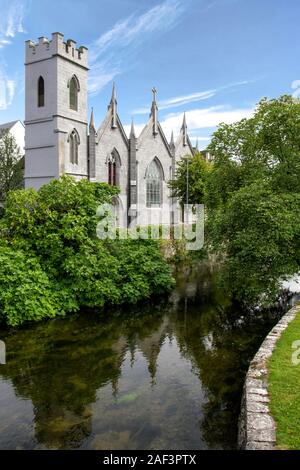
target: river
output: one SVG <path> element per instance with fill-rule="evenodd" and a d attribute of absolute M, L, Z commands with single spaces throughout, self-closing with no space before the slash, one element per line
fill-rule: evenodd
<path fill-rule="evenodd" d="M 7 364 L 0 366 L 0 449 L 145 449 L 149 450 L 170 449 L 236 449 L 237 425 L 243 382 L 248 365 L 263 339 L 288 306 L 260 314 L 249 314 L 232 305 L 224 293 L 217 287 L 213 270 L 210 265 L 196 267 L 184 266 L 177 272 L 177 285 L 169 299 L 152 301 L 146 304 L 101 312 L 81 312 L 75 315 L 13 329 L 0 329 L 0 339 L 5 341 L 7 350 Z"/>

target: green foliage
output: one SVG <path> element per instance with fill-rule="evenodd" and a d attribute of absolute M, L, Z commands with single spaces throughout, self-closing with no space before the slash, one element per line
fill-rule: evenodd
<path fill-rule="evenodd" d="M 208 149 L 214 156 L 213 170 L 209 175 L 206 192 L 206 203 L 208 207 L 213 208 L 219 207 L 229 199 L 233 193 L 257 180 L 268 181 L 275 192 L 299 192 L 300 166 L 300 101 L 288 96 L 283 96 L 278 99 L 270 100 L 263 99 L 258 105 L 253 118 L 249 119 L 244 119 L 234 124 L 221 124 L 215 133 Z"/>
<path fill-rule="evenodd" d="M 280 286 L 280 280 L 298 271 L 300 264 L 300 247 L 299 243 L 300 231 L 300 193 L 275 194 L 271 189 L 256 182 L 246 187 L 241 189 L 235 193 L 221 211 L 215 211 L 210 235 L 216 250 L 220 251 L 223 249 L 227 255 L 224 272 L 231 290 L 240 301 L 250 304 L 258 300 L 267 302 L 278 293 Z"/>
<path fill-rule="evenodd" d="M 21 188 L 23 185 L 23 160 L 20 154 L 20 150 L 16 143 L 15 139 L 7 130 L 0 133 L 0 201 L 4 201 L 9 191 L 15 189 Z"/>
<path fill-rule="evenodd" d="M 233 295 L 239 300 L 247 303 L 268 302 L 278 293 L 281 279 L 298 271 L 300 267 L 299 246 L 300 222 L 300 193 L 299 189 L 300 173 L 300 101 L 288 96 L 269 101 L 264 98 L 258 105 L 253 118 L 230 125 L 222 124 L 214 134 L 209 150 L 214 156 L 214 164 L 206 179 L 205 200 L 208 211 L 207 235 L 213 250 L 222 254 L 225 259 L 224 276 Z"/>
<path fill-rule="evenodd" d="M 174 281 L 171 277 L 170 272 L 170 268 L 162 256 L 158 242 L 154 240 L 128 240 L 118 241 L 118 243 L 112 242 L 108 243 L 110 251 L 114 257 L 118 259 L 120 264 L 121 284 L 122 282 L 121 294 L 125 302 L 134 303 L 145 298 L 149 298 L 152 293 L 162 294 L 167 290 L 174 286 Z"/>
<path fill-rule="evenodd" d="M 61 307 L 62 302 L 65 292 L 59 292 L 54 283 L 50 281 L 47 275 L 42 269 L 36 257 L 28 257 L 24 252 L 3 246 L 0 249 L 0 318 L 5 320 L 10 326 L 17 326 L 25 321 L 32 320 L 36 321 L 46 317 L 52 317 L 64 313 Z"/>
<path fill-rule="evenodd" d="M 96 212 L 98 205 L 111 202 L 118 193 L 117 189 L 106 184 L 91 183 L 84 179 L 78 182 L 67 176 L 43 186 L 38 192 L 31 189 L 9 192 L 5 213 L 0 223 L 2 239 L 6 242 L 0 250 L 7 258 L 6 249 L 23 257 L 20 263 L 27 259 L 33 264 L 27 279 L 34 279 L 38 290 L 46 299 L 36 313 L 33 304 L 31 317 L 26 311 L 22 317 L 22 303 L 18 304 L 18 296 L 11 303 L 9 316 L 7 312 L 7 304 L 2 309 L 2 315 L 9 324 L 19 324 L 26 320 L 37 320 L 41 318 L 73 311 L 85 306 L 93 308 L 102 307 L 106 304 L 120 304 L 126 302 L 133 303 L 149 297 L 154 293 L 163 293 L 173 285 L 170 269 L 162 256 L 157 242 L 144 240 L 99 240 L 96 235 L 96 228 L 99 221 Z M 5 295 L 5 284 L 0 284 L 0 297 Z M 7 264 L 14 262 L 12 257 L 7 260 Z M 27 287 L 28 291 L 33 283 L 31 280 Z"/>
<path fill-rule="evenodd" d="M 174 197 L 178 198 L 182 205 L 187 203 L 187 184 L 189 193 L 188 196 L 189 204 L 202 204 L 204 201 L 204 196 L 206 179 L 211 167 L 211 165 L 205 161 L 201 153 L 198 153 L 193 156 L 186 156 L 178 162 L 174 180 L 170 181 L 169 186 Z M 188 175 L 188 183 L 187 180 L 187 173 Z"/>

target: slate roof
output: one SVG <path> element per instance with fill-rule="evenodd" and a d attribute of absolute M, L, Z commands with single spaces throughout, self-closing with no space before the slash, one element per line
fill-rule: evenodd
<path fill-rule="evenodd" d="M 18 121 L 19 123 L 19 120 L 15 120 L 17 121 L 14 121 L 6 123 L 0 124 L 0 130 L 7 130 L 5 129 L 10 130 Z"/>

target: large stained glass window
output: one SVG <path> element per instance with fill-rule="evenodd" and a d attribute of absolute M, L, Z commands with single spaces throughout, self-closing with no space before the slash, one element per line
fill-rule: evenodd
<path fill-rule="evenodd" d="M 147 171 L 146 178 L 146 201 L 147 207 L 157 207 L 161 206 L 162 200 L 162 172 L 161 167 L 156 158 L 150 164 Z"/>

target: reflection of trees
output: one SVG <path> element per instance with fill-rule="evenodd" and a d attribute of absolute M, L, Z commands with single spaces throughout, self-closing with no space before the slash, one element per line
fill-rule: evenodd
<path fill-rule="evenodd" d="M 182 353 L 192 361 L 194 367 L 194 371 L 199 377 L 206 390 L 208 401 L 203 405 L 204 419 L 200 424 L 204 438 L 211 448 L 227 447 L 234 448 L 236 444 L 237 428 L 237 421 L 240 408 L 240 401 L 244 378 L 249 362 L 255 353 L 265 335 L 273 325 L 276 320 L 274 315 L 261 314 L 251 315 L 247 314 L 243 315 L 240 308 L 230 303 L 219 287 L 218 280 L 209 265 L 203 270 L 198 273 L 196 279 L 197 286 L 191 302 L 185 303 L 182 299 L 177 308 L 177 312 L 173 314 L 171 323 Z M 201 277 L 205 275 L 205 283 Z"/>
<path fill-rule="evenodd" d="M 118 382 L 127 352 L 133 365 L 137 348 L 147 361 L 152 384 L 154 388 L 159 351 L 166 337 L 176 337 L 182 355 L 192 362 L 194 372 L 204 386 L 208 400 L 203 406 L 204 418 L 199 425 L 206 441 L 212 447 L 223 446 L 225 442 L 234 447 L 236 433 L 232 431 L 236 422 L 244 374 L 249 359 L 257 347 L 260 339 L 269 328 L 272 320 L 255 321 L 249 316 L 241 319 L 240 312 L 232 307 L 216 288 L 212 268 L 208 266 L 201 271 L 187 269 L 171 297 L 171 303 L 155 303 L 116 312 L 109 318 L 89 314 L 51 321 L 7 333 L 6 340 L 8 355 L 7 365 L 0 370 L 2 376 L 11 380 L 18 395 L 31 400 L 34 406 L 35 424 L 35 436 L 39 444 L 54 448 L 78 448 L 90 436 L 92 429 L 92 404 L 97 400 L 97 391 L 110 384 L 113 395 L 118 396 Z"/>
<path fill-rule="evenodd" d="M 135 323 L 121 320 L 118 316 L 107 321 L 91 316 L 87 317 L 81 316 L 51 321 L 31 328 L 25 328 L 6 337 L 7 351 L 13 351 L 13 355 L 8 355 L 7 365 L 0 371 L 3 377 L 11 379 L 17 394 L 23 398 L 30 398 L 34 406 L 36 439 L 40 443 L 44 443 L 48 447 L 77 448 L 91 432 L 91 404 L 95 402 L 97 390 L 110 383 L 116 394 L 122 364 L 127 350 L 136 330 L 143 330 L 146 337 L 152 329 L 158 329 L 161 319 L 158 315 L 145 319 L 145 330 L 142 319 L 137 319 Z"/>

